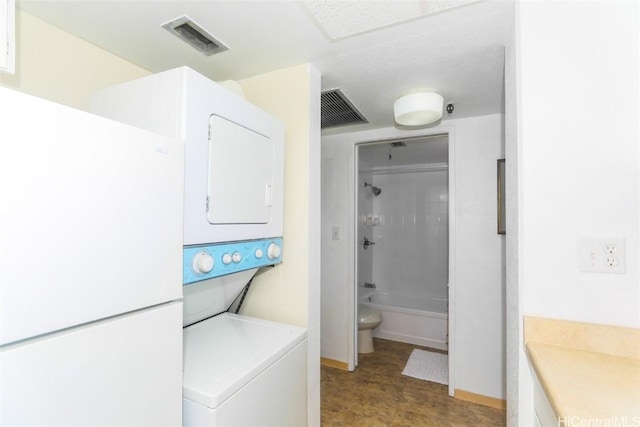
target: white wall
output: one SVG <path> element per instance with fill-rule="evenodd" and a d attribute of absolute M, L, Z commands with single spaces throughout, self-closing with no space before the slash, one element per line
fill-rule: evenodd
<path fill-rule="evenodd" d="M 521 2 L 517 18 L 516 37 L 519 60 L 517 64 L 521 182 L 520 267 L 520 296 L 524 315 L 536 316 L 639 328 L 638 307 L 640 303 L 639 272 L 639 138 L 639 4 L 635 2 L 540 2 Z M 627 273 L 623 274 L 579 273 L 577 262 L 577 242 L 580 237 L 620 237 L 626 240 Z M 531 425 L 531 406 L 522 402 L 531 400 L 530 376 L 524 353 L 519 351 L 519 413 L 516 421 L 510 417 L 511 425 Z"/>
<path fill-rule="evenodd" d="M 521 362 L 526 364 L 526 360 L 521 358 L 521 347 L 523 331 L 521 303 L 520 276 L 520 244 L 519 231 L 521 222 L 520 218 L 522 211 L 520 207 L 521 198 L 519 197 L 521 180 L 519 175 L 522 168 L 518 165 L 521 161 L 518 132 L 517 65 L 516 14 L 515 10 L 520 6 L 516 4 L 513 17 L 510 21 L 508 42 L 505 48 L 505 162 L 506 176 L 505 180 L 506 226 L 507 232 L 505 241 L 506 267 L 505 272 L 506 280 L 506 366 L 507 420 L 507 426 L 519 426 L 519 415 L 531 411 L 525 406 L 533 403 L 518 397 L 523 394 L 519 389 L 528 387 L 520 381 Z"/>
<path fill-rule="evenodd" d="M 524 312 L 530 315 L 634 327 L 640 327 L 638 304 L 640 300 L 638 234 L 638 155 L 639 151 L 638 126 L 638 4 L 609 2 L 554 4 L 552 14 L 546 4 L 523 4 L 521 18 L 521 93 L 522 105 L 521 136 L 523 141 L 524 255 Z M 577 243 L 579 237 L 621 237 L 626 239 L 627 274 L 599 274 L 578 272 Z M 563 102 L 548 102 L 553 98 Z M 569 30 L 566 24 L 571 16 Z"/>
<path fill-rule="evenodd" d="M 354 222 L 348 215 L 352 203 L 354 181 L 354 161 L 352 140 L 347 137 L 342 143 L 338 138 L 328 143 L 323 136 L 321 145 L 322 173 L 321 250 L 321 353 L 322 357 L 347 363 L 354 350 L 354 330 L 348 326 L 353 324 L 354 313 L 350 313 L 349 306 L 353 304 L 354 296 L 353 282 L 355 274 L 355 269 L 353 252 L 356 248 L 348 243 L 356 237 L 351 227 Z M 339 239 L 333 241 L 332 230 L 336 226 L 339 230 Z M 349 369 L 354 369 L 353 364 L 349 364 Z"/>
<path fill-rule="evenodd" d="M 456 379 L 455 388 L 483 395 L 502 399 L 506 397 L 505 383 L 504 336 L 504 257 L 503 253 L 504 235 L 497 235 L 497 159 L 503 158 L 503 115 L 492 115 L 458 121 L 455 127 L 455 169 L 456 173 L 455 190 L 455 242 L 456 254 L 455 277 L 455 365 Z"/>
<path fill-rule="evenodd" d="M 502 157 L 502 115 L 491 115 L 481 117 L 447 121 L 435 128 L 429 129 L 429 134 L 451 128 L 455 135 L 455 153 L 450 162 L 455 162 L 456 202 L 455 227 L 456 265 L 455 286 L 456 312 L 454 321 L 456 325 L 455 360 L 455 388 L 493 397 L 504 398 L 504 381 L 503 254 L 502 247 L 504 237 L 496 234 L 496 160 Z M 348 308 L 353 302 L 353 273 L 349 263 L 354 263 L 354 239 L 344 232 L 340 241 L 331 241 L 331 226 L 337 225 L 344 229 L 353 223 L 354 190 L 354 143 L 420 135 L 426 131 L 401 131 L 394 128 L 328 136 L 322 138 L 322 154 L 324 165 L 331 164 L 332 178 L 325 177 L 324 183 L 333 181 L 331 188 L 333 204 L 323 205 L 322 256 L 322 356 L 346 362 L 349 356 Z"/>

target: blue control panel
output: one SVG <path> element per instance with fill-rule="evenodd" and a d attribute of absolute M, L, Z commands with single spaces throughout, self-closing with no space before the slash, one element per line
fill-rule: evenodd
<path fill-rule="evenodd" d="M 215 244 L 186 246 L 183 249 L 183 284 L 185 285 L 246 270 L 281 263 L 282 261 L 282 237 L 256 240 L 220 243 Z"/>

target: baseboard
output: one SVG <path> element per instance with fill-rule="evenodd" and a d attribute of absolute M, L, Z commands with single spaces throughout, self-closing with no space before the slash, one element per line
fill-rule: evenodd
<path fill-rule="evenodd" d="M 464 390 L 456 389 L 454 393 L 454 397 L 458 399 L 490 407 L 497 409 L 506 411 L 506 400 L 491 397 L 470 392 Z"/>
<path fill-rule="evenodd" d="M 335 360 L 322 357 L 321 360 L 321 365 L 330 367 L 346 371 L 348 371 L 348 364 L 345 362 L 343 362 Z"/>

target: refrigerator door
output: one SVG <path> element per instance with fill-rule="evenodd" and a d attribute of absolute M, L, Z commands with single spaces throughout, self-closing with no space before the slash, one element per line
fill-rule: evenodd
<path fill-rule="evenodd" d="M 93 426 L 121 425 L 144 426 L 181 426 L 182 364 L 182 303 L 176 302 L 101 321 L 0 348 L 0 425 Z"/>
<path fill-rule="evenodd" d="M 182 294 L 183 146 L 179 141 L 0 87 L 0 201 L 0 345 L 181 298 Z"/>

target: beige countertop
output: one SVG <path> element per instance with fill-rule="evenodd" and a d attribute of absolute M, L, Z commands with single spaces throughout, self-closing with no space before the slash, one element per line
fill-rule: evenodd
<path fill-rule="evenodd" d="M 574 417 L 585 419 L 601 419 L 626 418 L 632 426 L 635 418 L 640 423 L 640 359 L 619 356 L 534 342 L 528 342 L 526 346 L 530 361 L 556 415 L 561 418 Z"/>
<path fill-rule="evenodd" d="M 636 329 L 532 317 L 525 317 L 525 347 L 530 363 L 555 414 L 560 419 L 575 417 L 585 420 L 607 420 L 613 425 L 640 425 L 640 330 Z"/>

